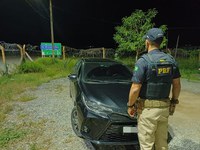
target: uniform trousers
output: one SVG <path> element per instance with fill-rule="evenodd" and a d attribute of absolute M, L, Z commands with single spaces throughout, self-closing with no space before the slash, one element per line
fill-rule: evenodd
<path fill-rule="evenodd" d="M 138 136 L 140 144 L 140 149 L 143 150 L 168 150 L 167 137 L 168 139 L 168 123 L 169 111 L 169 107 L 166 107 L 162 108 L 144 108 L 140 114 L 138 114 Z"/>

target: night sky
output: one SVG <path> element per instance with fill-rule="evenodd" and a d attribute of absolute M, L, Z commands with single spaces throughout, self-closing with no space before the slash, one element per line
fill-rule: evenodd
<path fill-rule="evenodd" d="M 189 45 L 196 46 L 200 46 L 200 2 L 199 0 L 144 0 L 52 0 L 53 4 L 54 26 L 55 42 L 60 42 L 64 45 L 76 48 L 101 47 L 111 47 L 115 48 L 117 46 L 112 38 L 115 31 L 114 27 L 121 24 L 121 19 L 126 16 L 128 16 L 136 9 L 141 9 L 145 11 L 151 8 L 157 8 L 158 14 L 154 21 L 157 27 L 165 23 L 168 27 L 168 31 L 169 47 L 175 47 L 178 34 L 180 38 L 179 46 L 183 46 Z M 1 22 L 0 27 L 0 41 L 4 41 L 10 43 L 14 43 L 39 45 L 42 42 L 50 42 L 51 40 L 50 36 L 49 13 L 49 0 L 1 0 L 0 3 L 1 8 L 0 13 Z"/>

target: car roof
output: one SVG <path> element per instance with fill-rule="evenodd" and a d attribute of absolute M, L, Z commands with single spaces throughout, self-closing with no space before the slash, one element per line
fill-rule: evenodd
<path fill-rule="evenodd" d="M 84 62 L 111 62 L 120 63 L 118 62 L 110 59 L 96 58 L 82 58 L 81 60 Z"/>

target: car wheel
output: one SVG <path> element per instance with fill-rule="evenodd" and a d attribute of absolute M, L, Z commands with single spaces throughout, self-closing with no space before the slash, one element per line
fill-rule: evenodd
<path fill-rule="evenodd" d="M 71 122 L 72 128 L 75 133 L 78 137 L 82 137 L 81 132 L 80 134 L 80 130 L 78 124 L 78 118 L 77 109 L 74 107 L 71 113 Z"/>

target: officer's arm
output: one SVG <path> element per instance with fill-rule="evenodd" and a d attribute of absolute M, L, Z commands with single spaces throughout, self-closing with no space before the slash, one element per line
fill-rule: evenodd
<path fill-rule="evenodd" d="M 129 98 L 128 105 L 131 106 L 134 104 L 135 104 L 136 101 L 139 95 L 142 84 L 137 83 L 133 83 L 130 90 L 129 94 Z"/>
<path fill-rule="evenodd" d="M 181 89 L 181 87 L 180 78 L 175 78 L 177 79 L 173 79 L 172 86 L 172 99 L 178 99 Z"/>

